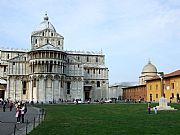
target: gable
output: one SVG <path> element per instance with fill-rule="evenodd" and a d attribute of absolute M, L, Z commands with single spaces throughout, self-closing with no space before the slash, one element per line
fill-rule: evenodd
<path fill-rule="evenodd" d="M 46 44 L 34 50 L 48 50 L 57 51 L 61 49 L 58 47 L 56 47 L 50 44 Z"/>

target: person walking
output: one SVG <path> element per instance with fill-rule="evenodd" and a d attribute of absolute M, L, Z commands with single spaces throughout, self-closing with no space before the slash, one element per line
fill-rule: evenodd
<path fill-rule="evenodd" d="M 21 115 L 22 123 L 24 123 L 24 119 L 25 109 L 25 104 L 22 104 L 22 108 L 20 109 L 21 111 Z"/>
<path fill-rule="evenodd" d="M 3 112 L 5 112 L 6 108 L 6 101 L 3 101 L 2 105 L 3 109 Z"/>
<path fill-rule="evenodd" d="M 13 104 L 11 100 L 9 103 L 10 112 L 11 111 L 12 111 Z"/>
<path fill-rule="evenodd" d="M 151 103 L 149 101 L 148 106 L 148 114 L 150 114 L 151 107 Z"/>

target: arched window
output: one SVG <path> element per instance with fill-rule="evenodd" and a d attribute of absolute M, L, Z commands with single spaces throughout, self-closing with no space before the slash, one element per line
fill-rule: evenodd
<path fill-rule="evenodd" d="M 68 82 L 67 83 L 67 94 L 70 94 L 70 84 L 72 83 Z"/>
<path fill-rule="evenodd" d="M 61 80 L 61 88 L 65 87 L 64 86 L 64 82 L 65 81 Z"/>
<path fill-rule="evenodd" d="M 9 59 L 9 54 L 7 54 L 7 59 Z"/>
<path fill-rule="evenodd" d="M 150 101 L 152 101 L 152 94 L 150 94 Z"/>
<path fill-rule="evenodd" d="M 33 82 L 33 87 L 36 87 L 36 79 L 34 79 Z"/>
<path fill-rule="evenodd" d="M 177 93 L 177 100 L 179 100 L 179 93 Z"/>
<path fill-rule="evenodd" d="M 98 57 L 96 57 L 96 62 L 98 62 Z"/>
<path fill-rule="evenodd" d="M 23 81 L 23 94 L 26 94 L 26 85 L 27 87 L 26 83 L 27 85 L 26 81 Z"/>
<path fill-rule="evenodd" d="M 60 41 L 58 41 L 58 45 L 60 45 Z"/>
<path fill-rule="evenodd" d="M 37 39 L 35 39 L 35 44 L 37 44 Z"/>
<path fill-rule="evenodd" d="M 97 87 L 100 87 L 100 81 L 97 81 Z"/>
<path fill-rule="evenodd" d="M 51 33 L 51 36 L 53 36 L 53 33 Z"/>

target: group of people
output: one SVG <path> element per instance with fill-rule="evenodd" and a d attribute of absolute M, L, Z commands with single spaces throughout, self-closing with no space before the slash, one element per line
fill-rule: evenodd
<path fill-rule="evenodd" d="M 12 110 L 13 105 L 12 101 L 6 100 L 4 100 L 0 99 L 0 101 L 2 108 L 3 112 L 7 111 L 6 110 L 7 105 L 10 109 L 11 112 Z"/>
<path fill-rule="evenodd" d="M 148 102 L 148 114 L 151 114 L 151 110 L 152 106 L 151 107 L 151 102 Z M 158 110 L 157 107 L 154 107 L 154 112 L 156 115 Z"/>
<path fill-rule="evenodd" d="M 4 100 L 0 99 L 0 102 L 3 112 L 6 112 L 6 108 L 9 107 L 11 113 L 13 106 L 14 105 L 16 112 L 15 116 L 17 120 L 17 123 L 20 123 L 22 119 L 22 123 L 24 123 L 24 115 L 25 115 L 27 111 L 27 107 L 25 103 L 19 102 L 14 102 L 14 103 L 10 100 L 11 101 L 7 100 Z"/>
<path fill-rule="evenodd" d="M 26 104 L 25 103 L 17 102 L 16 104 L 15 102 L 16 114 L 17 123 L 20 123 L 21 119 L 23 124 L 24 122 L 24 115 L 26 114 L 27 110 Z"/>

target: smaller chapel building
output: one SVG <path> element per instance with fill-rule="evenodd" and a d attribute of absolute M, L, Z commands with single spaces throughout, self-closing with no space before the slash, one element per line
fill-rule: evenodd
<path fill-rule="evenodd" d="M 143 67 L 141 74 L 139 77 L 139 84 L 137 85 L 132 86 L 128 87 L 124 87 L 123 90 L 123 99 L 127 101 L 135 102 L 140 101 L 147 101 L 147 88 L 146 84 L 148 80 L 153 78 L 153 77 L 157 76 L 157 68 L 152 64 L 150 60 L 149 60 L 147 64 Z"/>

